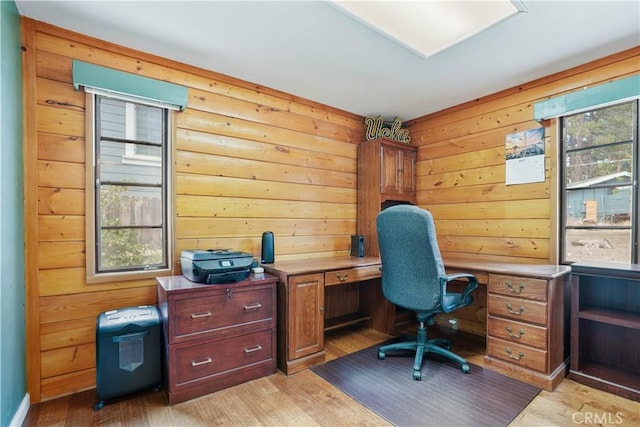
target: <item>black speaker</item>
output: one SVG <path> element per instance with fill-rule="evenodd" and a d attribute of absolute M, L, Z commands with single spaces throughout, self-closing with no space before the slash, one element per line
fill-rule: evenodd
<path fill-rule="evenodd" d="M 261 264 L 267 264 L 274 263 L 274 236 L 271 231 L 267 231 L 262 234 L 262 241 Z"/>
<path fill-rule="evenodd" d="M 351 238 L 351 251 L 350 255 L 356 257 L 364 257 L 365 248 L 364 247 L 364 236 L 362 235 L 352 235 Z"/>

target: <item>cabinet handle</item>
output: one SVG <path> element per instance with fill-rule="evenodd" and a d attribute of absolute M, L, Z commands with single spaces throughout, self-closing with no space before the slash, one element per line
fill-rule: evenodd
<path fill-rule="evenodd" d="M 246 353 L 250 353 L 262 350 L 262 347 L 259 345 L 256 346 L 252 348 L 245 348 L 244 351 Z"/>
<path fill-rule="evenodd" d="M 245 305 L 243 306 L 244 310 L 249 310 L 258 309 L 262 307 L 262 304 L 260 303 L 256 303 L 252 305 Z"/>
<path fill-rule="evenodd" d="M 340 273 L 336 273 L 336 275 L 339 281 L 342 282 L 346 281 L 348 278 L 349 274 L 347 273 L 342 274 Z"/>
<path fill-rule="evenodd" d="M 520 283 L 517 287 L 515 287 L 510 283 L 512 282 L 505 282 L 505 285 L 510 292 L 510 293 L 515 294 L 521 294 L 522 290 L 525 288 L 525 284 L 524 283 Z"/>
<path fill-rule="evenodd" d="M 507 310 L 512 314 L 517 315 L 521 315 L 525 310 L 526 309 L 522 306 L 520 306 L 519 311 L 514 311 L 511 306 L 511 304 L 507 303 L 506 306 Z"/>
<path fill-rule="evenodd" d="M 523 329 L 519 329 L 518 334 L 518 335 L 512 333 L 512 330 L 510 326 L 506 326 L 506 330 L 509 336 L 516 338 L 521 338 L 522 336 L 525 332 Z"/>
<path fill-rule="evenodd" d="M 511 349 L 508 347 L 507 348 L 506 346 L 505 351 L 508 355 L 511 358 L 518 361 L 524 356 L 524 354 L 521 350 L 518 354 L 518 356 L 514 356 L 512 353 Z"/>
<path fill-rule="evenodd" d="M 199 362 L 193 361 L 191 363 L 192 367 L 194 367 L 210 363 L 212 362 L 212 359 L 209 357 L 208 357 L 204 360 Z"/>
<path fill-rule="evenodd" d="M 199 318 L 208 317 L 212 315 L 212 313 L 207 311 L 208 312 L 200 313 L 195 313 L 191 314 L 191 318 L 194 319 Z"/>

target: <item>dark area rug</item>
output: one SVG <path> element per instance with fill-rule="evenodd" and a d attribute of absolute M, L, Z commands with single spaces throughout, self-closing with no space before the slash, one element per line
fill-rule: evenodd
<path fill-rule="evenodd" d="M 421 382 L 412 379 L 413 355 L 387 354 L 385 360 L 377 360 L 377 345 L 311 368 L 317 374 L 380 416 L 398 426 L 507 426 L 539 392 L 538 388 L 481 367 L 470 364 L 470 373 L 464 375 L 457 365 L 430 355 L 423 362 Z"/>

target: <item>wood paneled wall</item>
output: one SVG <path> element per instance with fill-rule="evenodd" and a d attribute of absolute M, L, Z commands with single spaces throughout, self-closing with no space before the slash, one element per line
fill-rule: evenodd
<path fill-rule="evenodd" d="M 104 310 L 156 302 L 155 280 L 86 284 L 85 275 L 85 95 L 72 87 L 72 58 L 186 86 L 190 97 L 187 110 L 175 114 L 174 157 L 174 265 L 177 275 L 181 249 L 234 248 L 260 256 L 262 231 L 274 231 L 276 259 L 286 259 L 349 255 L 350 235 L 356 232 L 357 143 L 363 139 L 364 118 L 260 86 L 132 50 L 24 18 L 22 22 L 25 119 L 25 231 L 26 235 L 28 388 L 32 403 L 96 386 L 95 341 L 96 316 Z"/>
<path fill-rule="evenodd" d="M 482 260 L 498 260 L 521 263 L 555 263 L 558 259 L 558 239 L 557 164 L 558 142 L 556 119 L 538 123 L 533 120 L 533 104 L 538 101 L 632 75 L 640 72 L 640 46 L 630 50 L 460 105 L 407 122 L 413 143 L 419 146 L 417 169 L 417 201 L 420 206 L 429 209 L 434 215 L 440 248 L 444 257 L 464 254 Z M 509 134 L 545 126 L 545 182 L 509 186 L 505 185 L 505 137 Z"/>

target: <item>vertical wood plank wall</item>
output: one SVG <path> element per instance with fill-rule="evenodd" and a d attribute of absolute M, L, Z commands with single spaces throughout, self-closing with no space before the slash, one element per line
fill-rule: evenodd
<path fill-rule="evenodd" d="M 420 206 L 429 209 L 434 215 L 440 248 L 444 257 L 461 254 L 487 261 L 496 260 L 523 263 L 555 263 L 558 259 L 558 243 L 557 160 L 558 144 L 556 120 L 552 119 L 541 123 L 533 122 L 533 104 L 538 101 L 631 75 L 640 73 L 640 48 L 638 47 L 602 59 L 407 122 L 413 143 L 419 146 L 417 166 L 417 201 Z M 505 181 L 505 137 L 509 134 L 545 126 L 545 182 L 506 186 Z"/>
<path fill-rule="evenodd" d="M 189 95 L 188 109 L 175 115 L 175 146 L 174 267 L 178 266 L 181 249 L 236 248 L 260 256 L 262 231 L 274 231 L 276 259 L 286 259 L 349 255 L 350 235 L 356 231 L 357 143 L 363 139 L 364 126 L 362 117 L 249 83 L 142 53 L 22 18 L 25 116 L 25 217 L 26 231 L 28 388 L 33 403 L 95 386 L 95 317 L 104 310 L 156 302 L 156 288 L 153 280 L 95 284 L 85 283 L 85 93 L 73 90 L 71 68 L 72 58 L 187 86 Z"/>

